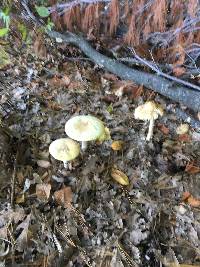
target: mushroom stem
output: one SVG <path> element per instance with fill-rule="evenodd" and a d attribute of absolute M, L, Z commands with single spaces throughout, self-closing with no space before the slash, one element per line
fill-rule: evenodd
<path fill-rule="evenodd" d="M 85 151 L 87 148 L 87 141 L 82 141 L 81 143 L 81 147 L 82 151 Z"/>
<path fill-rule="evenodd" d="M 68 162 L 69 161 L 63 161 L 64 167 L 64 168 L 68 168 L 69 167 Z"/>
<path fill-rule="evenodd" d="M 148 132 L 146 139 L 148 141 L 150 141 L 151 137 L 152 139 L 153 134 L 154 120 L 154 118 L 150 119 L 150 120 Z"/>

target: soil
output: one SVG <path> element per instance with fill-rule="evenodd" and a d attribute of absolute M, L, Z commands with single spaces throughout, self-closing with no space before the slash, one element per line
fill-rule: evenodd
<path fill-rule="evenodd" d="M 200 133 L 189 125 L 187 133 L 177 134 L 177 127 L 184 123 L 169 111 L 176 105 L 167 99 L 144 88 L 137 93 L 138 88 L 126 81 L 120 81 L 116 76 L 106 73 L 99 67 L 93 65 L 82 57 L 77 49 L 61 45 L 56 47 L 49 43 L 46 59 L 34 54 L 32 48 L 23 47 L 18 51 L 12 50 L 11 64 L 0 71 L 0 114 L 1 118 L 0 141 L 0 266 L 65 266 L 69 267 L 94 266 L 102 267 L 145 266 L 153 267 L 162 266 L 200 266 L 200 145 Z M 86 151 L 64 168 L 63 163 L 54 159 L 49 155 L 48 148 L 51 142 L 58 138 L 67 137 L 64 130 L 65 122 L 72 117 L 81 114 L 90 114 L 102 120 L 109 129 L 111 138 L 103 142 L 90 142 Z M 165 111 L 163 116 L 156 119 L 152 141 L 146 142 L 148 123 L 134 119 L 134 108 L 148 100 L 153 100 L 162 106 Z M 129 185 L 125 186 L 113 179 L 113 170 L 119 170 L 121 180 L 128 176 Z M 114 141 L 122 141 L 122 145 L 117 151 L 110 147 Z"/>

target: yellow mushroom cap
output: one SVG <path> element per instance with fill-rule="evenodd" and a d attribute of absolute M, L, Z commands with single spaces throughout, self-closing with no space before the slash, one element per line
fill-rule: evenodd
<path fill-rule="evenodd" d="M 75 159 L 79 154 L 80 152 L 80 145 L 75 141 L 69 138 L 61 138 L 52 142 L 49 147 L 49 153 L 56 159 L 64 162 L 67 161 Z"/>
<path fill-rule="evenodd" d="M 105 132 L 105 128 L 103 122 L 95 117 L 90 115 L 80 115 L 72 118 L 66 122 L 65 127 L 65 131 L 68 136 L 73 139 L 77 141 L 90 141 L 95 140 L 102 136 Z"/>
<path fill-rule="evenodd" d="M 135 109 L 134 115 L 136 119 L 145 120 L 157 119 L 159 115 L 162 116 L 164 112 L 163 113 L 163 108 L 158 104 L 152 101 L 149 101 L 144 104 L 139 106 Z"/>

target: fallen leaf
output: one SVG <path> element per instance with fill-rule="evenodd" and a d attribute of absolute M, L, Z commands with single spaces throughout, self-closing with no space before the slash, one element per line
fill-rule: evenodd
<path fill-rule="evenodd" d="M 67 87 L 70 83 L 71 82 L 69 77 L 66 75 L 64 75 L 61 80 L 62 81 L 62 85 Z"/>
<path fill-rule="evenodd" d="M 18 204 L 24 203 L 25 200 L 24 193 L 21 194 L 16 197 L 15 203 Z"/>
<path fill-rule="evenodd" d="M 50 195 L 51 187 L 51 185 L 49 184 L 43 183 L 41 184 L 37 184 L 36 187 L 36 194 L 38 198 L 39 199 L 43 201 L 49 200 L 48 199 Z"/>
<path fill-rule="evenodd" d="M 10 62 L 10 58 L 8 54 L 3 48 L 3 47 L 0 46 L 0 69 L 2 69 L 9 64 L 10 64 L 11 60 Z"/>
<path fill-rule="evenodd" d="M 169 127 L 168 129 L 165 125 L 161 124 L 158 124 L 158 127 L 160 131 L 166 135 L 170 134 L 169 133 Z"/>
<path fill-rule="evenodd" d="M 128 95 L 129 99 L 135 99 L 142 95 L 144 91 L 143 89 L 143 85 L 137 86 L 139 85 L 134 84 L 128 87 L 124 88 L 124 94 L 127 95 Z"/>
<path fill-rule="evenodd" d="M 144 91 L 143 85 L 140 85 L 137 89 L 132 92 L 132 95 L 131 95 L 133 99 L 135 99 L 142 95 Z"/>
<path fill-rule="evenodd" d="M 182 200 L 187 203 L 193 207 L 200 207 L 200 199 L 193 197 L 190 192 L 187 191 L 183 193 Z"/>
<path fill-rule="evenodd" d="M 194 165 L 194 162 L 190 162 L 186 165 L 185 170 L 186 172 L 191 174 L 195 174 L 200 172 L 200 167 Z"/>
<path fill-rule="evenodd" d="M 119 151 L 123 149 L 123 146 L 124 142 L 120 140 L 116 141 L 113 141 L 111 145 L 111 148 L 115 151 Z"/>
<path fill-rule="evenodd" d="M 112 168 L 111 173 L 111 177 L 120 184 L 123 185 L 129 185 L 129 180 L 126 174 L 125 174 L 121 171 L 115 168 Z"/>
<path fill-rule="evenodd" d="M 177 77 L 181 76 L 182 75 L 186 72 L 186 69 L 183 67 L 175 67 L 173 70 L 173 74 Z"/>
<path fill-rule="evenodd" d="M 17 180 L 21 186 L 24 182 L 25 178 L 22 171 L 18 171 L 20 172 L 17 172 L 16 176 L 17 178 Z"/>
<path fill-rule="evenodd" d="M 17 205 L 14 212 L 10 207 L 8 209 L 6 206 L 6 209 L 2 209 L 0 212 L 0 224 L 3 225 L 4 225 L 12 221 L 16 224 L 20 221 L 22 221 L 25 216 L 25 212 L 23 208 L 19 208 Z"/>
<path fill-rule="evenodd" d="M 34 52 L 38 58 L 45 58 L 46 60 L 47 56 L 47 50 L 43 39 L 42 38 L 41 34 L 37 35 L 35 40 L 33 44 L 33 48 Z"/>
<path fill-rule="evenodd" d="M 195 141 L 200 142 L 200 133 L 198 132 L 193 131 L 192 134 L 192 140 Z"/>
<path fill-rule="evenodd" d="M 5 226 L 0 228 L 0 237 L 6 239 L 7 239 L 7 235 L 8 229 L 7 225 Z"/>
<path fill-rule="evenodd" d="M 187 201 L 187 200 L 191 195 L 191 193 L 187 191 L 183 193 L 182 197 L 182 201 Z"/>
<path fill-rule="evenodd" d="M 49 161 L 45 160 L 37 160 L 37 165 L 40 167 L 45 168 L 49 168 L 51 165 Z"/>
<path fill-rule="evenodd" d="M 187 200 L 188 204 L 189 204 L 193 207 L 200 207 L 200 199 L 195 198 L 191 195 Z"/>
<path fill-rule="evenodd" d="M 118 80 L 113 83 L 113 88 L 111 89 L 115 92 L 114 93 L 117 97 L 121 97 L 126 91 L 127 94 L 131 94 L 134 89 L 139 87 L 131 81 L 126 80 L 128 81 L 123 80 L 121 81 Z"/>
<path fill-rule="evenodd" d="M 31 218 L 31 214 L 29 214 L 24 221 L 17 226 L 16 230 L 18 230 L 23 229 L 21 233 L 16 240 L 15 246 L 16 244 L 16 250 L 20 251 L 21 252 L 26 249 L 27 249 L 28 235 L 28 231 L 29 225 Z"/>
<path fill-rule="evenodd" d="M 73 196 L 72 192 L 71 187 L 63 187 L 63 188 L 59 190 L 54 192 L 54 196 L 56 201 L 59 205 L 61 205 L 65 208 L 69 207 L 71 202 L 72 202 L 72 196 Z"/>
<path fill-rule="evenodd" d="M 105 101 L 105 102 L 110 104 L 111 103 L 115 103 L 117 100 L 118 99 L 116 95 L 112 94 L 108 94 L 110 95 L 106 95 L 102 97 L 101 96 L 101 100 Z"/>
<path fill-rule="evenodd" d="M 178 141 L 185 142 L 190 142 L 191 140 L 191 136 L 187 134 L 180 134 L 178 137 Z"/>
<path fill-rule="evenodd" d="M 58 111 L 62 110 L 62 108 L 58 103 L 51 101 L 49 101 L 47 105 L 49 109 L 56 111 Z"/>

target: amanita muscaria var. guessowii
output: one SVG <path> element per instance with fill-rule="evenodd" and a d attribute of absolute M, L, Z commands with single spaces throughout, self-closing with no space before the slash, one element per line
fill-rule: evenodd
<path fill-rule="evenodd" d="M 134 116 L 137 119 L 150 122 L 149 125 L 148 133 L 146 139 L 148 141 L 152 138 L 153 134 L 154 121 L 158 118 L 159 114 L 161 116 L 163 116 L 164 112 L 162 107 L 158 104 L 153 101 L 149 101 L 139 106 L 135 109 Z"/>
<path fill-rule="evenodd" d="M 73 139 L 81 142 L 81 148 L 84 152 L 87 148 L 87 142 L 90 141 L 97 140 L 101 140 L 101 141 L 105 140 L 106 133 L 106 129 L 102 121 L 95 117 L 90 115 L 79 115 L 73 117 L 66 122 L 65 127 L 65 131 L 68 136 Z"/>
<path fill-rule="evenodd" d="M 59 138 L 61 139 L 57 139 L 50 144 L 49 148 L 49 152 L 55 159 L 63 162 L 64 163 L 64 167 L 66 167 L 68 166 L 68 162 L 76 158 L 80 153 L 80 144 L 75 141 L 69 138 Z"/>

